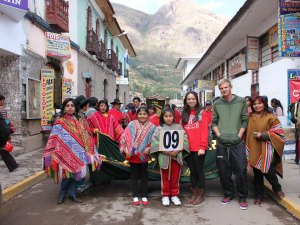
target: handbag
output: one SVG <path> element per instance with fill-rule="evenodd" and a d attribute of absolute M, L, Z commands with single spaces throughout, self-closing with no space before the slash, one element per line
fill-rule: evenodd
<path fill-rule="evenodd" d="M 12 145 L 11 141 L 7 141 L 5 147 L 4 145 L 4 150 L 8 152 L 12 152 L 14 148 L 13 143 Z"/>

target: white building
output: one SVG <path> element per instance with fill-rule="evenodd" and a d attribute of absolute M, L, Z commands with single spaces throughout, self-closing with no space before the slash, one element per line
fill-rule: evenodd
<path fill-rule="evenodd" d="M 230 78 L 233 85 L 233 92 L 240 96 L 249 96 L 266 95 L 269 99 L 276 98 L 280 100 L 283 106 L 285 115 L 287 115 L 288 99 L 288 77 L 287 73 L 288 69 L 297 69 L 300 65 L 300 58 L 280 58 L 278 52 L 278 0 L 247 0 L 245 3 L 223 30 L 211 45 L 200 60 L 188 75 L 183 80 L 182 85 L 186 85 L 191 89 L 196 90 L 201 96 L 201 90 L 197 89 L 196 84 L 201 85 L 202 80 L 212 80 L 217 81 L 223 78 Z M 249 59 L 253 59 L 253 51 L 248 47 L 251 40 L 257 43 L 257 54 L 256 58 L 258 63 L 257 69 L 250 69 Z M 219 96 L 219 91 L 216 85 L 213 92 L 215 96 Z M 202 102 L 206 100 L 202 95 Z"/>

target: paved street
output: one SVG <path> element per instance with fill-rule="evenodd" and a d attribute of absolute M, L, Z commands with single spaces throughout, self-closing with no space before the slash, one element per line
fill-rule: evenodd
<path fill-rule="evenodd" d="M 76 204 L 68 199 L 61 205 L 57 205 L 56 201 L 59 189 L 59 185 L 55 185 L 51 179 L 46 179 L 16 197 L 3 205 L 0 212 L 0 225 L 30 225 L 34 224 L 45 225 L 69 225 L 84 224 L 88 225 L 101 224 L 142 224 L 146 225 L 159 224 L 201 224 L 205 225 L 212 224 L 251 224 L 255 225 L 264 224 L 270 224 L 275 225 L 284 224 L 289 225 L 300 224 L 300 222 L 295 219 L 281 207 L 276 204 L 272 199 L 266 196 L 265 203 L 261 206 L 255 206 L 253 203 L 253 195 L 252 191 L 250 192 L 249 205 L 249 209 L 244 211 L 240 210 L 236 199 L 228 205 L 222 205 L 219 203 L 221 196 L 221 190 L 218 179 L 207 182 L 207 191 L 205 203 L 199 206 L 191 206 L 185 205 L 176 208 L 173 204 L 169 207 L 162 207 L 160 200 L 160 182 L 150 182 L 149 189 L 150 201 L 150 205 L 146 207 L 142 206 L 135 206 L 131 205 L 130 189 L 128 181 L 123 181 L 113 182 L 109 184 L 100 184 L 80 195 L 80 198 L 85 202 L 82 204 Z M 181 186 L 183 191 L 182 198 L 183 203 L 187 201 L 189 195 L 188 191 L 189 185 L 185 184 Z"/>

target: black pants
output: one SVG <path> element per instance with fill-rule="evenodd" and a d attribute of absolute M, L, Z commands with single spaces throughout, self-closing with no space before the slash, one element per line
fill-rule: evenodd
<path fill-rule="evenodd" d="M 131 175 L 131 183 L 133 195 L 133 197 L 147 197 L 148 185 L 147 187 L 148 179 L 148 170 L 147 172 L 148 163 L 131 163 L 130 161 Z M 141 182 L 141 189 L 139 193 L 138 182 L 138 178 L 140 178 Z"/>
<path fill-rule="evenodd" d="M 0 154 L 2 159 L 6 165 L 9 171 L 11 172 L 18 167 L 18 165 L 13 156 L 8 152 L 1 148 L 0 149 Z"/>
<path fill-rule="evenodd" d="M 190 153 L 187 157 L 187 161 L 190 171 L 190 176 L 192 188 L 198 188 L 196 187 L 203 189 L 205 188 L 205 177 L 204 170 L 205 154 L 200 156 L 198 156 L 198 152 L 190 152 Z"/>
<path fill-rule="evenodd" d="M 296 142 L 295 149 L 295 156 L 296 154 L 295 158 L 295 162 L 298 163 L 299 163 L 299 148 L 298 144 L 299 136 L 299 131 L 295 126 L 295 138 Z"/>
<path fill-rule="evenodd" d="M 259 169 L 253 168 L 254 176 L 254 180 L 255 192 L 256 198 L 258 198 L 262 199 L 264 196 L 264 176 L 272 186 L 273 191 L 276 192 L 281 191 L 281 185 L 279 184 L 278 179 L 275 172 L 275 166 L 272 162 L 269 170 L 266 174 L 261 172 Z"/>
<path fill-rule="evenodd" d="M 240 200 L 246 200 L 248 192 L 247 177 L 247 162 L 245 146 L 243 142 L 242 142 L 236 146 L 232 147 L 226 147 L 218 145 L 217 148 L 217 165 L 219 172 L 221 184 L 222 184 L 225 197 L 234 198 L 234 183 L 232 180 L 232 172 L 235 176 L 235 181 L 236 187 Z"/>
<path fill-rule="evenodd" d="M 76 197 L 76 187 L 77 181 L 71 178 L 66 178 L 62 179 L 61 183 L 60 196 L 63 195 L 65 198 L 68 195 L 72 197 Z"/>

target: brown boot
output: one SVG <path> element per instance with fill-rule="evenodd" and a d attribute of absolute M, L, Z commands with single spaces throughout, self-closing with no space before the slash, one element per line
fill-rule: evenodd
<path fill-rule="evenodd" d="M 204 189 L 196 188 L 196 190 L 197 194 L 193 204 L 196 205 L 197 205 L 201 204 L 204 200 Z"/>
<path fill-rule="evenodd" d="M 197 192 L 197 188 L 191 188 L 192 193 L 192 197 L 188 202 L 187 204 L 194 204 L 195 198 L 196 200 Z"/>

